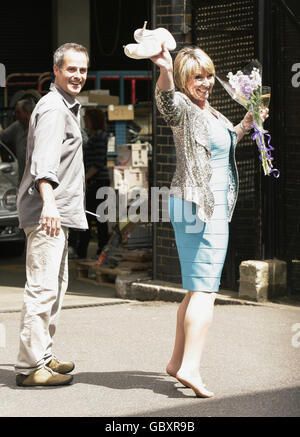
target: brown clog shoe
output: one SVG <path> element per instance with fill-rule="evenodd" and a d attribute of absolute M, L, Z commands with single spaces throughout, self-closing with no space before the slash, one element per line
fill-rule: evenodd
<path fill-rule="evenodd" d="M 37 370 L 29 375 L 25 375 L 21 374 L 16 375 L 16 384 L 21 387 L 45 386 L 59 386 L 66 385 L 71 383 L 73 379 L 73 375 L 63 375 L 55 372 L 45 366 Z"/>
<path fill-rule="evenodd" d="M 47 367 L 48 367 L 53 370 L 53 371 L 61 374 L 65 374 L 69 373 L 75 368 L 75 364 L 72 362 L 64 362 L 59 360 L 55 357 L 53 357 L 51 361 L 48 364 L 47 362 Z"/>

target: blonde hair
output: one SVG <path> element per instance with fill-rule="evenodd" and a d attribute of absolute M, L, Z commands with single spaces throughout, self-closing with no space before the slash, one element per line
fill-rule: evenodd
<path fill-rule="evenodd" d="M 187 92 L 187 84 L 189 80 L 195 73 L 199 67 L 204 69 L 207 73 L 215 75 L 215 68 L 213 62 L 209 56 L 201 49 L 197 47 L 183 47 L 178 53 L 175 59 L 174 64 L 174 78 L 175 84 L 180 91 L 186 94 Z"/>

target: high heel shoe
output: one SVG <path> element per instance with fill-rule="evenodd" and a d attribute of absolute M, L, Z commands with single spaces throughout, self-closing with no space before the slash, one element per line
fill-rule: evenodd
<path fill-rule="evenodd" d="M 143 43 L 131 44 L 127 44 L 124 48 L 125 55 L 133 59 L 147 59 L 154 56 L 157 56 L 161 51 L 162 50 L 161 45 L 155 38 L 148 38 L 147 40 L 142 42 Z"/>
<path fill-rule="evenodd" d="M 145 21 L 144 24 L 143 28 L 139 29 L 137 29 L 134 33 L 134 38 L 137 43 L 141 43 L 145 41 L 149 38 L 154 38 L 161 43 L 165 41 L 165 47 L 170 51 L 171 51 L 175 50 L 176 46 L 176 42 L 174 38 L 170 32 L 166 29 L 161 27 L 153 30 L 150 30 L 146 29 L 147 21 Z"/>
<path fill-rule="evenodd" d="M 165 42 L 165 47 L 170 51 L 175 50 L 176 46 L 176 42 L 174 38 L 170 32 L 166 29 L 162 28 L 158 28 L 154 30 L 150 30 L 146 29 L 147 21 L 144 22 L 144 28 L 138 29 L 134 32 L 134 38 L 137 42 L 137 44 L 128 44 L 125 46 L 123 46 L 125 54 L 129 57 L 135 59 L 147 59 L 158 55 L 162 50 L 162 43 Z"/>

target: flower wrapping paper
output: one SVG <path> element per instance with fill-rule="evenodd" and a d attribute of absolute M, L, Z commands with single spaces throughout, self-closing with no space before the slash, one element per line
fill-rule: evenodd
<path fill-rule="evenodd" d="M 235 74 L 229 72 L 227 76 L 228 80 L 224 80 L 217 76 L 218 81 L 235 101 L 240 104 L 248 111 L 252 112 L 254 122 L 252 126 L 254 130 L 252 137 L 256 142 L 259 152 L 259 158 L 262 163 L 262 167 L 265 175 L 272 175 L 277 179 L 280 175 L 279 169 L 273 168 L 273 164 L 272 162 L 274 159 L 271 154 L 274 149 L 271 145 L 271 135 L 263 127 L 263 123 L 260 114 L 262 103 L 262 67 L 258 60 L 253 60 L 242 69 Z"/>

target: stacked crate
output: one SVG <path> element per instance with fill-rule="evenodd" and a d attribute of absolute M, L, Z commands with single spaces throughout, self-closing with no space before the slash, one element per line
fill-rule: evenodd
<path fill-rule="evenodd" d="M 115 189 L 121 191 L 119 192 L 130 194 L 135 189 L 140 188 L 144 188 L 148 189 L 148 144 L 125 144 L 118 146 L 117 157 L 117 163 L 118 165 L 113 168 L 113 185 Z"/>

